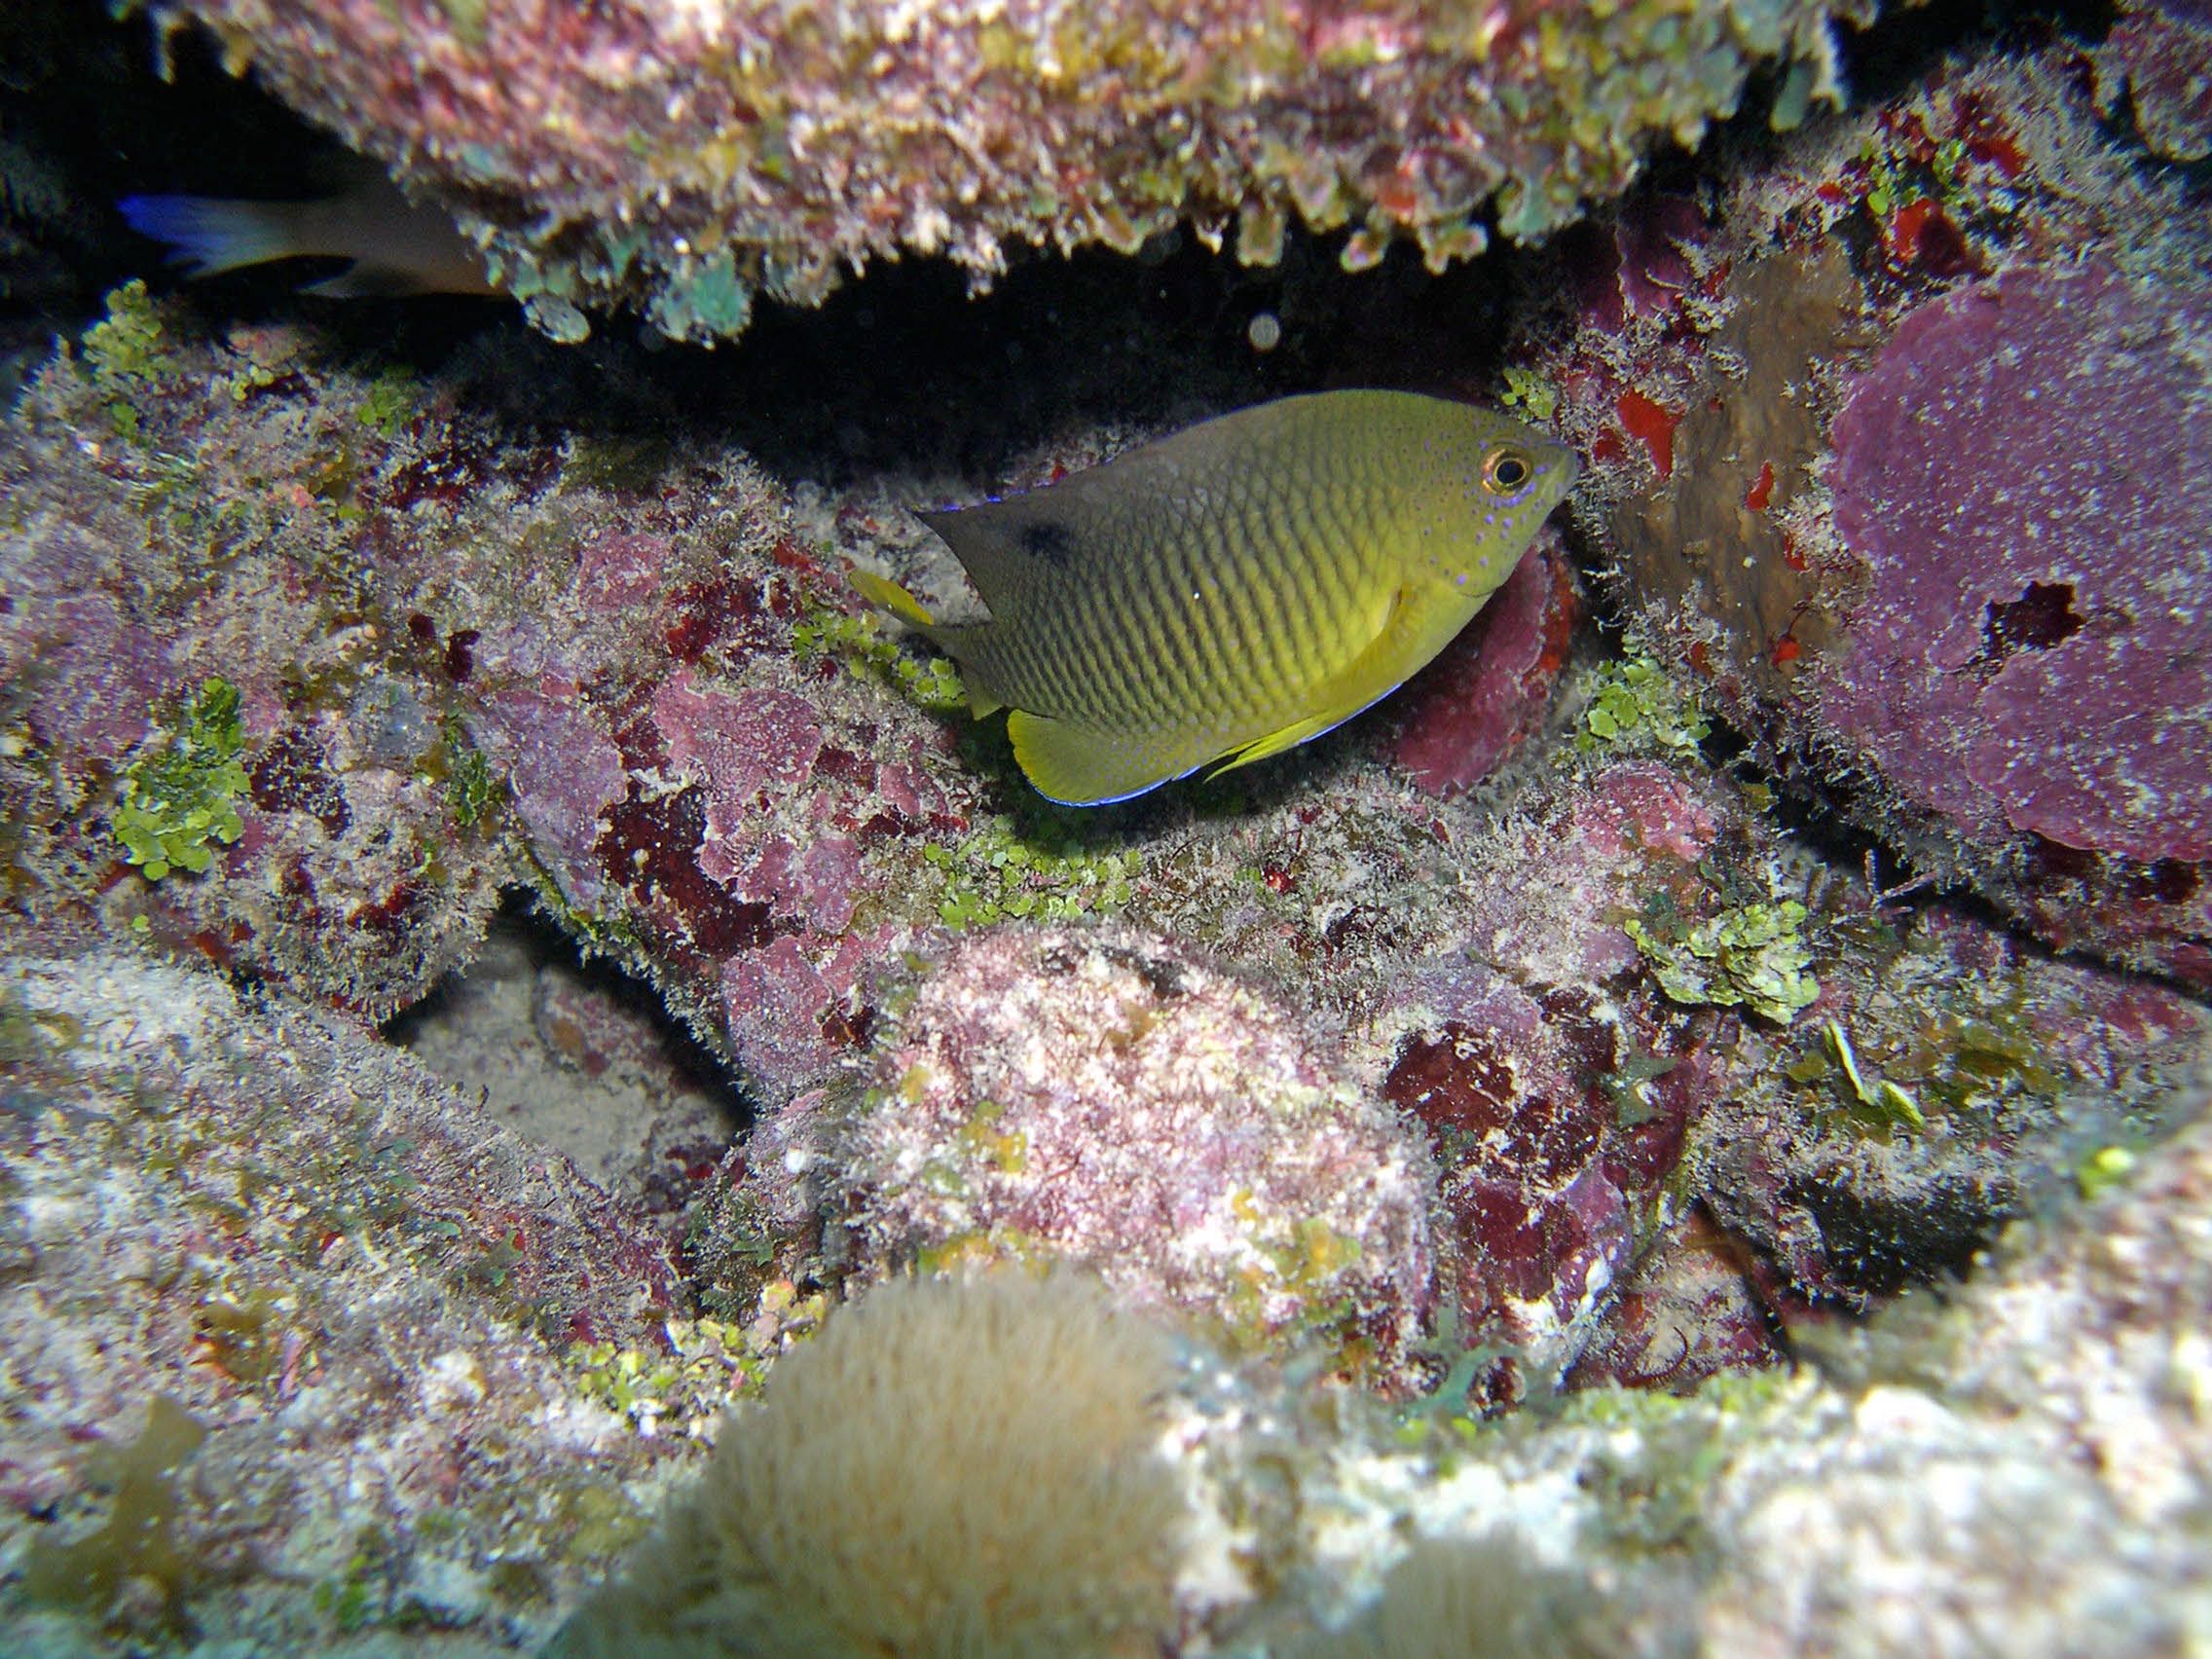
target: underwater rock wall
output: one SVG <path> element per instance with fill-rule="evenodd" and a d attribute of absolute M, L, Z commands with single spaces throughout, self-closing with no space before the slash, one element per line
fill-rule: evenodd
<path fill-rule="evenodd" d="M 642 1603 L 679 1650 L 975 1652 L 981 1602 L 1057 1655 L 1778 1651 L 2171 1652 L 2203 1620 L 2206 1490 L 2203 779 L 2203 179 L 2188 170 L 2193 13 L 2130 7 L 2105 41 L 2015 40 L 1786 138 L 1739 126 L 1705 159 L 1702 192 L 1653 191 L 1517 260 L 1509 358 L 1423 364 L 1573 438 L 1588 484 L 1473 630 L 1383 708 L 1271 763 L 1090 813 L 1042 803 L 942 659 L 856 602 L 846 562 L 951 597 L 961 578 L 911 511 L 1055 481 L 1155 429 L 1037 392 L 1085 373 L 1180 388 L 1160 424 L 1230 394 L 1185 344 L 1047 309 L 971 381 L 900 407 L 1021 436 L 959 476 L 814 457 L 750 409 L 749 340 L 718 403 L 681 366 L 606 339 L 569 350 L 487 313 L 413 367 L 350 317 L 119 289 L 0 424 L 0 1647 L 37 1652 L 509 1652 L 629 1641 Z M 997 1575 L 1036 1491 L 901 1477 L 955 1409 L 965 1468 L 1072 1482 L 1087 1444 L 1150 1447 L 1133 1548 L 1061 1555 L 1066 1599 L 1020 1602 Z M 467 1025 L 487 933 L 521 910 L 645 985 L 697 1036 L 742 1099 L 674 1098 L 669 1059 L 603 988 L 524 968 L 516 1025 Z M 455 1051 L 518 1039 L 661 1100 L 571 1142 Z M 920 1561 L 924 1590 L 863 1629 L 798 1581 L 831 1559 Z M 1022 1342 L 1024 1273 L 1139 1355 L 1134 1382 L 1078 1344 Z M 862 1470 L 873 1511 L 815 1505 L 778 1539 L 743 1533 L 747 1493 L 833 1490 Z M 795 395 L 829 429 L 871 395 L 811 365 Z M 414 14 L 443 62 L 504 12 Z M 998 377 L 1017 417 L 946 408 Z"/>
<path fill-rule="evenodd" d="M 815 304 L 850 270 L 906 253 L 949 255 L 983 285 L 1005 270 L 1010 246 L 1103 244 L 1124 252 L 1188 219 L 1216 246 L 1232 228 L 1245 264 L 1273 265 L 1287 225 L 1353 230 L 1346 266 L 1373 264 L 1395 237 L 1415 239 L 1433 268 L 1483 249 L 1489 203 L 1504 237 L 1532 240 L 1629 184 L 1653 143 L 1693 143 L 1711 120 L 1732 113 L 1755 65 L 1787 62 L 1786 110 L 1833 94 L 1829 17 L 1863 22 L 1873 6 L 1709 0 L 1591 9 L 1522 3 L 1476 10 L 1415 0 L 1379 8 L 1140 3 L 894 5 L 865 0 L 802 9 L 629 0 L 578 10 L 516 0 L 194 1 L 187 9 L 217 32 L 233 64 L 448 206 L 490 251 L 498 276 L 550 332 L 579 339 L 589 326 L 578 306 L 630 299 L 667 335 L 706 340 L 742 331 L 756 295 Z"/>
<path fill-rule="evenodd" d="M 1539 285 L 1574 298 L 1532 313 L 1527 374 L 1545 379 L 1595 465 L 1577 509 L 1615 551 L 1607 590 L 1641 637 L 1813 801 L 1876 834 L 1914 871 L 1985 895 L 2046 939 L 2200 984 L 2212 981 L 2212 907 L 2201 735 L 2212 719 L 2205 597 L 2212 536 L 2212 461 L 2200 437 L 2212 405 L 2201 343 L 2212 310 L 2199 198 L 2184 171 L 2156 165 L 2171 117 L 2148 94 L 2121 142 L 2088 53 L 2061 43 L 1945 65 L 1897 97 L 1724 166 L 1712 212 L 1684 195 L 1649 198 L 1560 240 Z M 2160 48 L 2202 79 L 2212 54 L 2188 15 L 2146 8 L 2108 54 Z"/>

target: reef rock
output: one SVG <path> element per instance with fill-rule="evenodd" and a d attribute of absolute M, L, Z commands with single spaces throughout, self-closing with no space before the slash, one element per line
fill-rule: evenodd
<path fill-rule="evenodd" d="M 1075 1262 L 1098 1273 L 1124 1299 L 1186 1309 L 1251 1341 L 1317 1343 L 1385 1383 L 1422 1324 L 1431 1273 L 1428 1210 L 1435 1176 L 1424 1147 L 1394 1113 L 1332 1073 L 1330 1051 L 1272 999 L 1161 942 L 1116 930 L 1090 933 L 1007 928 L 960 943 L 901 1013 L 876 1056 L 874 1088 L 838 1141 L 853 1225 L 864 1260 L 888 1266 L 1004 1254 Z"/>
<path fill-rule="evenodd" d="M 1801 789 L 1886 840 L 1912 869 L 1982 892 L 2053 943 L 2212 983 L 2212 847 L 2203 834 L 2212 766 L 2212 462 L 2195 435 L 2212 414 L 2212 385 L 2199 345 L 2212 317 L 2202 194 L 2100 130 L 2080 48 L 2063 44 L 1948 66 L 1901 97 L 1807 131 L 1775 159 L 1730 163 L 1711 218 L 1687 198 L 1645 198 L 1563 250 L 1566 345 L 1531 353 L 1594 463 L 1581 510 L 1619 554 L 1608 590 L 1636 629 Z"/>
<path fill-rule="evenodd" d="M 1006 268 L 1008 244 L 1136 246 L 1187 218 L 1216 243 L 1233 224 L 1244 262 L 1271 265 L 1294 217 L 1320 231 L 1353 224 L 1346 263 L 1373 263 L 1395 236 L 1414 237 L 1435 268 L 1485 245 L 1477 215 L 1494 199 L 1504 235 L 1532 240 L 1626 185 L 1653 142 L 1693 142 L 1711 119 L 1732 112 L 1755 63 L 1790 58 L 1786 109 L 1832 92 L 1828 18 L 1866 21 L 1870 3 L 1708 3 L 1586 10 L 1519 2 L 1481 11 L 1419 0 L 1350 12 L 1221 0 L 1164 9 L 1139 3 L 895 5 L 864 0 L 793 12 L 725 1 L 626 0 L 550 15 L 538 1 L 195 0 L 187 7 L 281 97 L 453 208 L 501 279 L 548 329 L 571 336 L 588 327 L 577 306 L 619 297 L 643 301 L 664 333 L 707 340 L 743 329 L 755 292 L 812 304 L 848 269 L 905 253 L 945 253 L 983 284 Z"/>

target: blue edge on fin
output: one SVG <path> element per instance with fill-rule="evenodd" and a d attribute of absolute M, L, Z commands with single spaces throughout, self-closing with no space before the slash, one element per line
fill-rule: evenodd
<path fill-rule="evenodd" d="M 1168 784 L 1186 779 L 1202 770 L 1207 763 L 1202 762 L 1184 771 L 1121 794 L 1084 802 L 1070 801 L 1051 795 L 1040 789 L 1038 793 L 1056 804 L 1080 809 L 1114 805 L 1144 795 Z M 1297 747 L 1302 748 L 1337 729 L 1373 707 L 1400 687 L 1393 685 L 1366 703 L 1303 740 Z M 1223 766 L 1215 768 L 1217 773 L 1232 768 Z"/>

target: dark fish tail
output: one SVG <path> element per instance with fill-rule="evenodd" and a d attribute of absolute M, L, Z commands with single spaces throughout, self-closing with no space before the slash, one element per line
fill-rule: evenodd
<path fill-rule="evenodd" d="M 303 251 L 297 241 L 297 214 L 292 204 L 174 195 L 129 196 L 117 204 L 132 231 L 170 245 L 169 262 L 191 276 L 203 276 L 294 256 Z"/>

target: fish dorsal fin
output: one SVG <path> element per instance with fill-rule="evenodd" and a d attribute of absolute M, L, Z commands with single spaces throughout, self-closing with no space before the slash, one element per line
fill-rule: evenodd
<path fill-rule="evenodd" d="M 1207 492 L 1221 480 L 1250 470 L 1255 459 L 1306 419 L 1311 396 L 1283 399 L 1222 416 L 1124 451 L 1107 461 L 1044 487 L 966 509 L 917 515 L 949 544 L 995 617 L 1017 596 L 1086 579 L 1086 570 L 1106 538 L 1158 536 L 1161 520 L 1202 511 Z"/>
<path fill-rule="evenodd" d="M 959 510 L 917 514 L 923 523 L 949 545 L 993 616 L 1003 619 L 1017 595 L 1073 575 L 1086 559 L 1087 527 L 1092 518 L 1092 492 L 1072 479 L 1053 487 Z"/>

